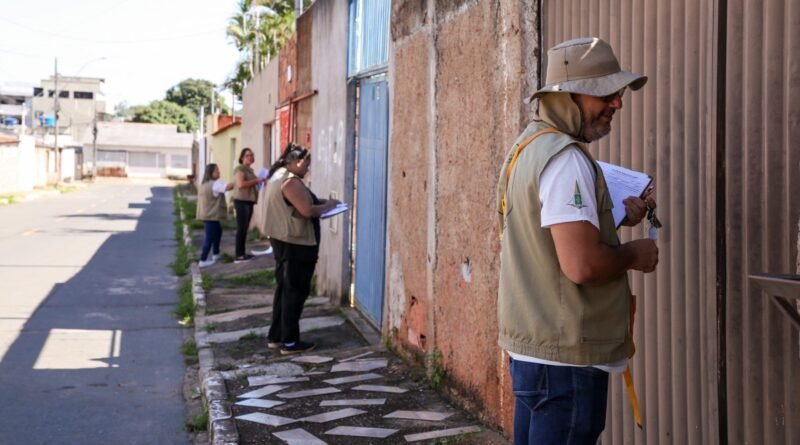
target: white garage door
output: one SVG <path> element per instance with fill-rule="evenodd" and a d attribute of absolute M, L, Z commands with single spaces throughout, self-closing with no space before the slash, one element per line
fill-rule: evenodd
<path fill-rule="evenodd" d="M 130 151 L 128 158 L 128 172 L 129 176 L 139 176 L 162 177 L 166 177 L 166 164 L 164 161 L 164 154 L 160 155 L 156 153 L 140 152 L 136 152 Z"/>

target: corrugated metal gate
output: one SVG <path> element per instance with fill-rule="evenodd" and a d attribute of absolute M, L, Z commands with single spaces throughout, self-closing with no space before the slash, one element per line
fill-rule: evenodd
<path fill-rule="evenodd" d="M 656 179 L 659 214 L 666 226 L 659 241 L 660 261 L 656 274 L 631 274 L 634 291 L 638 296 L 634 377 L 646 425 L 642 431 L 635 428 L 620 376 L 612 378 L 607 426 L 602 441 L 607 444 L 656 443 L 704 444 L 723 443 L 777 444 L 800 443 L 800 351 L 797 333 L 759 290 L 749 285 L 747 275 L 760 272 L 785 273 L 795 272 L 797 224 L 800 217 L 800 152 L 795 146 L 800 136 L 800 0 L 733 1 L 542 0 L 543 49 L 570 38 L 593 35 L 609 40 L 624 67 L 651 77 L 644 90 L 627 94 L 611 135 L 590 147 L 598 158 L 652 173 Z M 622 230 L 624 240 L 644 235 L 639 228 Z"/>
<path fill-rule="evenodd" d="M 389 109 L 388 86 L 385 75 L 376 78 L 361 80 L 360 85 L 358 135 L 356 221 L 355 296 L 356 304 L 376 326 L 381 326 L 384 287 L 386 230 L 386 199 Z"/>

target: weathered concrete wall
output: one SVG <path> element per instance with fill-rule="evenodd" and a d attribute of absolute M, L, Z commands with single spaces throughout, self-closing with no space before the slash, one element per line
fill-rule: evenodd
<path fill-rule="evenodd" d="M 313 107 L 311 123 L 311 144 L 313 156 L 311 188 L 320 197 L 334 197 L 352 206 L 353 154 L 348 150 L 345 138 L 347 118 L 347 81 L 346 77 L 348 0 L 322 0 L 314 3 L 304 15 L 312 16 L 313 28 L 311 35 L 311 84 L 308 89 L 318 90 L 318 94 L 305 101 Z M 348 295 L 350 283 L 350 235 L 351 213 L 347 212 L 339 216 L 322 221 L 322 239 L 320 249 L 320 258 L 316 269 L 318 294 L 327 296 L 337 303 Z"/>
<path fill-rule="evenodd" d="M 289 100 L 295 93 L 297 86 L 297 55 L 296 51 L 297 45 L 297 35 L 295 34 L 289 39 L 279 53 L 278 57 L 279 63 L 279 104 L 283 104 Z M 291 77 L 289 74 L 291 71 Z"/>
<path fill-rule="evenodd" d="M 0 194 L 31 191 L 37 184 L 35 178 L 45 177 L 47 173 L 47 163 L 37 161 L 34 138 L 31 136 L 21 135 L 17 142 L 0 144 Z"/>
<path fill-rule="evenodd" d="M 536 56 L 538 38 L 535 1 L 488 0 L 412 1 L 393 2 L 390 58 L 391 118 L 389 208 L 389 242 L 385 332 L 400 350 L 419 357 L 438 357 L 448 376 L 447 386 L 453 398 L 485 420 L 510 431 L 513 409 L 506 359 L 497 344 L 496 304 L 499 262 L 499 244 L 495 206 L 495 186 L 504 155 L 533 113 L 521 100 L 537 85 Z"/>
<path fill-rule="evenodd" d="M 241 133 L 243 147 L 250 147 L 254 151 L 256 160 L 253 167 L 256 172 L 263 167 L 269 167 L 275 158 L 278 150 L 276 118 L 276 107 L 278 103 L 278 59 L 273 59 L 267 66 L 254 76 L 243 92 L 243 105 Z M 265 200 L 260 198 L 254 209 L 253 224 L 263 233 L 265 225 Z"/>
<path fill-rule="evenodd" d="M 297 86 L 296 95 L 303 96 L 312 92 L 312 53 L 313 49 L 312 32 L 314 25 L 313 15 L 307 12 L 298 18 L 296 35 L 297 41 L 297 48 L 296 52 L 297 62 Z M 295 130 L 296 142 L 307 147 L 311 145 L 311 133 L 312 105 L 311 98 L 306 98 L 299 101 L 296 106 L 296 121 Z"/>

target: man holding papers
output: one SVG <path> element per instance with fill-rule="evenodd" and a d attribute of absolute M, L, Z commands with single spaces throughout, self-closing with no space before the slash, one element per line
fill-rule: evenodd
<path fill-rule="evenodd" d="M 604 428 L 609 372 L 622 372 L 633 352 L 630 319 L 632 299 L 626 271 L 653 272 L 659 259 L 655 242 L 644 238 L 621 245 L 617 235 L 611 196 L 603 172 L 584 145 L 609 134 L 614 113 L 622 108 L 625 89 L 638 90 L 648 81 L 644 76 L 622 70 L 609 44 L 597 38 L 582 38 L 561 43 L 548 52 L 547 84 L 529 99 L 539 99 L 539 116 L 521 134 L 505 161 L 498 183 L 498 203 L 501 226 L 501 261 L 498 305 L 499 345 L 508 352 L 515 401 L 514 444 L 594 444 Z M 624 199 L 625 217 L 623 224 L 637 225 L 655 203 L 650 191 Z"/>

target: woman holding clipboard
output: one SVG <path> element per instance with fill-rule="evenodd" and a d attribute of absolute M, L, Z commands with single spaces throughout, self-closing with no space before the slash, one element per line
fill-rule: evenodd
<path fill-rule="evenodd" d="M 307 149 L 290 143 L 282 155 L 270 169 L 266 193 L 266 217 L 265 233 L 269 238 L 274 251 L 277 285 L 274 295 L 271 327 L 268 334 L 268 346 L 273 349 L 278 348 L 283 356 L 313 350 L 316 344 L 300 340 L 299 324 L 304 304 L 309 295 L 311 282 L 318 256 L 321 233 L 319 219 L 320 215 L 336 207 L 339 201 L 331 199 L 320 199 L 307 187 L 303 180 L 311 165 L 311 156 Z"/>

